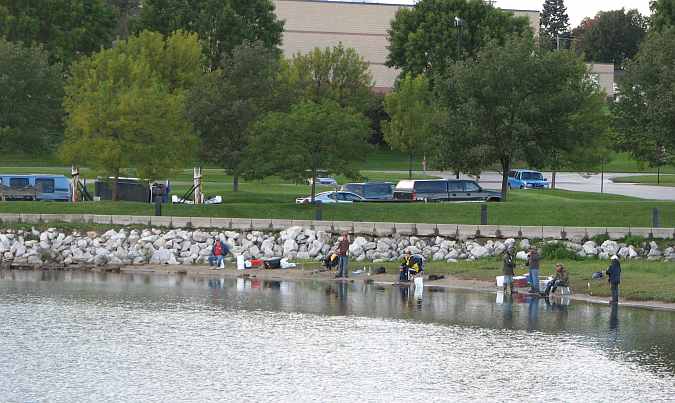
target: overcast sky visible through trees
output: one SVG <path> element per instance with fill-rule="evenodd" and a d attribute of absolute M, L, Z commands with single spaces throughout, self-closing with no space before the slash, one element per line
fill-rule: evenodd
<path fill-rule="evenodd" d="M 572 28 L 578 25 L 584 17 L 592 17 L 600 11 L 613 10 L 622 8 L 631 9 L 636 8 L 644 15 L 649 15 L 649 0 L 564 0 L 567 7 Z M 497 0 L 496 5 L 500 8 L 526 10 L 540 10 L 544 0 Z M 350 0 L 355 2 L 378 3 L 409 4 L 414 4 L 416 0 Z"/>

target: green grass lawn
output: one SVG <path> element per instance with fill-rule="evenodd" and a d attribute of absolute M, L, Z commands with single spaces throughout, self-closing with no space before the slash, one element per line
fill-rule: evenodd
<path fill-rule="evenodd" d="M 647 201 L 627 197 L 563 191 L 559 190 L 536 191 L 513 191 L 507 203 L 488 203 L 488 224 L 513 225 L 531 225 L 649 227 L 652 209 L 656 207 L 660 208 L 662 225 L 666 227 L 675 226 L 675 202 Z M 209 184 L 206 188 L 206 194 L 220 194 L 225 198 L 222 205 L 195 206 L 183 205 L 164 205 L 162 214 L 176 216 L 250 218 L 315 219 L 315 207 L 294 204 L 295 197 L 308 195 L 309 186 L 265 182 L 242 183 L 240 192 L 230 192 L 229 185 Z M 355 203 L 344 205 L 323 205 L 323 220 L 471 224 L 480 224 L 480 203 Z M 0 213 L 76 213 L 146 215 L 155 214 L 151 204 L 127 202 L 91 202 L 75 204 L 32 202 L 0 202 Z M 176 189 L 174 193 L 186 190 L 187 186 Z"/>
<path fill-rule="evenodd" d="M 622 282 L 620 290 L 621 298 L 639 301 L 650 300 L 669 302 L 675 302 L 675 268 L 672 262 L 623 261 L 622 266 Z M 437 262 L 431 262 L 427 264 L 427 272 L 435 274 L 448 274 L 459 278 L 495 282 L 495 277 L 502 274 L 502 261 L 496 257 L 472 262 L 464 261 L 455 263 Z M 589 260 L 579 261 L 561 261 L 570 272 L 571 287 L 574 293 L 581 294 L 591 294 L 595 296 L 610 296 L 610 291 L 606 279 L 590 281 L 593 272 L 606 270 L 609 263 L 605 261 Z M 541 263 L 540 277 L 554 275 L 554 265 L 559 262 L 545 259 Z M 399 265 L 393 261 L 384 264 L 388 272 L 396 273 Z M 516 270 L 516 274 L 523 274 L 527 272 L 526 268 L 519 266 Z M 592 287 L 588 288 L 589 281 Z"/>
<path fill-rule="evenodd" d="M 659 179 L 657 175 L 645 175 L 637 176 L 621 177 L 613 178 L 613 181 L 617 183 L 636 183 L 654 185 L 667 186 L 671 187 L 675 186 L 675 175 L 669 174 L 661 175 Z"/>

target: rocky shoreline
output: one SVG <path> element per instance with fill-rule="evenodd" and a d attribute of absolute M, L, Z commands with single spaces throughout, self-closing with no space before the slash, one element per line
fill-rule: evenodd
<path fill-rule="evenodd" d="M 0 229 L 0 262 L 13 267 L 30 266 L 89 266 L 164 265 L 198 265 L 207 263 L 214 240 L 218 238 L 225 240 L 231 247 L 234 255 L 242 255 L 246 258 L 261 258 L 284 257 L 299 261 L 320 260 L 336 246 L 337 234 L 295 226 L 278 232 L 248 231 L 226 231 L 148 228 L 144 229 L 111 229 L 105 232 L 66 232 L 53 227 L 44 231 Z M 638 259 L 675 261 L 675 249 L 672 244 L 660 249 L 658 243 L 652 240 L 635 245 L 608 240 L 598 244 L 592 240 L 577 242 L 562 240 L 537 241 L 526 239 L 487 239 L 457 240 L 438 236 L 426 237 L 393 234 L 385 237 L 369 236 L 357 236 L 352 239 L 350 254 L 352 261 L 374 263 L 398 260 L 406 250 L 424 255 L 427 260 L 452 262 L 472 260 L 501 255 L 508 246 L 516 247 L 517 259 L 526 260 L 525 252 L 531 245 L 541 248 L 551 244 L 556 244 L 570 253 L 583 258 L 607 259 L 615 253 L 625 259 Z"/>

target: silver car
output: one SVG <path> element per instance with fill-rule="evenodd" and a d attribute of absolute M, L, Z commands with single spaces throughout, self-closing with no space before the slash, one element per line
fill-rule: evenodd
<path fill-rule="evenodd" d="M 320 203 L 352 203 L 356 201 L 364 201 L 367 200 L 357 194 L 351 192 L 339 191 L 327 191 L 315 195 L 315 202 Z M 296 203 L 301 204 L 311 203 L 311 196 L 306 197 L 296 198 Z"/>

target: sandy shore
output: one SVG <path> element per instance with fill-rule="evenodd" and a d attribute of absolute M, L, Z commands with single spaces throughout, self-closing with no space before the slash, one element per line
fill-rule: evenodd
<path fill-rule="evenodd" d="M 181 266 L 159 265 L 127 266 L 119 268 L 120 272 L 137 273 L 170 274 L 181 274 L 204 277 L 225 277 L 234 278 L 244 276 L 266 280 L 314 280 L 330 282 L 335 280 L 335 272 L 324 271 L 319 265 L 301 265 L 294 269 L 278 270 L 250 269 L 239 271 L 231 267 L 219 270 L 208 266 Z M 425 287 L 441 287 L 495 293 L 497 289 L 494 283 L 485 281 L 466 279 L 445 275 L 445 278 L 433 281 L 425 280 Z M 360 275 L 350 275 L 349 282 L 372 282 L 376 284 L 390 285 L 397 282 L 399 276 L 392 274 L 379 274 L 369 276 L 365 273 Z M 668 303 L 656 301 L 621 301 L 620 306 L 659 310 L 675 311 L 675 303 Z M 596 297 L 584 294 L 573 294 L 571 299 L 607 305 L 608 297 Z"/>

